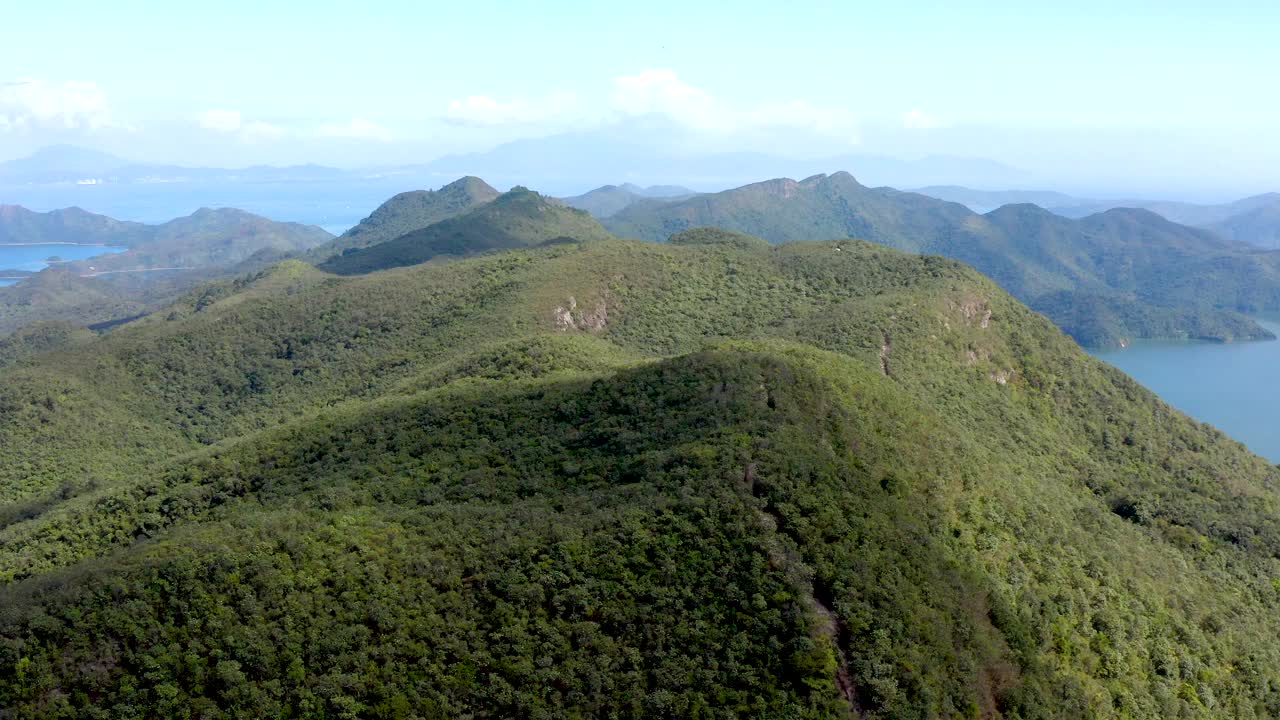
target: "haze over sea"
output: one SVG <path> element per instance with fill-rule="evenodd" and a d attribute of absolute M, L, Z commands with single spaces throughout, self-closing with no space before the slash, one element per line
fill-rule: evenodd
<path fill-rule="evenodd" d="M 1251 450 L 1275 462 L 1280 462 L 1280 422 L 1275 421 L 1280 398 L 1280 341 L 1217 343 L 1189 341 L 1135 341 L 1130 348 L 1095 352 L 1096 356 L 1120 369 L 1193 418 L 1210 424 L 1243 443 Z M 1280 321 L 1258 321 L 1270 331 L 1280 336 Z"/>
<path fill-rule="evenodd" d="M 334 234 L 339 234 L 357 223 L 391 195 L 408 190 L 437 186 L 447 181 L 393 178 L 354 181 L 305 183 L 199 183 L 195 182 L 138 184 L 0 186 L 0 195 L 5 203 L 16 204 L 41 212 L 74 206 L 117 219 L 156 224 L 189 214 L 202 207 L 233 207 L 276 220 L 317 225 Z"/>

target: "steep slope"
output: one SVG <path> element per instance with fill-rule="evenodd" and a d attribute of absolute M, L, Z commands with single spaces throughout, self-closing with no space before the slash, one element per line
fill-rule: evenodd
<path fill-rule="evenodd" d="M 668 204 L 636 203 L 603 222 L 617 235 L 657 241 L 689 227 L 709 225 L 757 235 L 772 242 L 853 236 L 909 251 L 940 254 L 964 261 L 990 276 L 1020 299 L 1049 314 L 1082 343 L 1097 345 L 1117 344 L 1134 337 L 1194 337 L 1223 340 L 1271 337 L 1269 333 L 1239 313 L 1280 310 L 1280 255 L 1260 252 L 1240 244 L 1223 241 L 1207 231 L 1178 225 L 1147 211 L 1118 209 L 1074 221 L 1029 204 L 1007 206 L 980 216 L 960 205 L 887 188 L 865 188 L 844 172 L 799 181 L 775 180 Z M 1072 320 L 1100 302 L 1113 309 L 1108 322 L 1095 325 Z"/>
<path fill-rule="evenodd" d="M 381 205 L 371 214 L 331 243 L 318 248 L 307 256 L 312 262 L 321 262 L 333 256 L 383 243 L 450 218 L 498 198 L 499 192 L 478 178 L 467 176 L 448 184 L 435 191 L 421 190 L 398 194 Z"/>
<path fill-rule="evenodd" d="M 652 198 L 660 200 L 675 200 L 682 199 L 698 194 L 693 191 L 679 186 L 652 186 L 645 188 L 627 183 L 622 185 L 606 185 L 577 196 L 560 198 L 566 205 L 586 211 L 598 219 L 609 217 L 636 202 L 646 198 Z"/>
<path fill-rule="evenodd" d="M 494 200 L 465 213 L 364 249 L 350 250 L 321 264 L 321 269 L 338 274 L 356 274 L 421 263 L 439 257 L 461 257 L 481 253 L 534 245 L 556 240 L 594 240 L 609 237 L 608 232 L 586 212 L 571 208 L 522 187 L 517 187 Z"/>
<path fill-rule="evenodd" d="M 73 717 L 85 714 L 440 716 L 1075 718 L 1264 718 L 1280 714 L 1279 471 L 1214 430 L 1189 420 L 1075 345 L 984 277 L 954 262 L 848 241 L 771 246 L 727 232 L 694 231 L 664 245 L 608 240 L 541 247 L 351 278 L 330 278 L 299 263 L 201 289 L 173 307 L 84 345 L 74 341 L 0 371 L 0 663 L 0 705 L 18 716 Z"/>

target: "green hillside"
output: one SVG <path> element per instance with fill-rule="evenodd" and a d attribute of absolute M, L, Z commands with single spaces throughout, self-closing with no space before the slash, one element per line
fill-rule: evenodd
<path fill-rule="evenodd" d="M 205 269 L 234 266 L 259 253 L 266 252 L 282 255 L 309 250 L 331 240 L 333 236 L 319 227 L 275 221 L 232 208 L 202 208 L 191 215 L 147 228 L 151 236 L 134 242 L 130 248 L 122 253 L 100 256 L 67 264 L 80 273 L 101 273 L 153 268 Z"/>
<path fill-rule="evenodd" d="M 559 240 L 587 241 L 610 237 L 608 232 L 586 212 L 568 207 L 525 188 L 517 187 L 493 200 L 467 212 L 364 249 L 350 250 L 321 264 L 321 269 L 338 274 L 355 274 L 422 263 L 437 258 L 455 258 L 474 254 L 528 246 Z"/>
<path fill-rule="evenodd" d="M 450 183 L 435 191 L 422 190 L 400 193 L 379 206 L 374 212 L 334 241 L 316 249 L 307 256 L 309 260 L 320 262 L 332 257 L 389 241 L 463 213 L 496 199 L 500 193 L 479 178 L 467 176 Z"/>
<path fill-rule="evenodd" d="M 0 287 L 0 337 L 31 324 L 46 322 L 67 323 L 81 327 L 114 322 L 138 316 L 170 302 L 200 284 L 217 277 L 260 269 L 290 254 L 305 251 L 329 240 L 332 236 L 318 227 L 278 222 L 233 209 L 205 209 L 160 225 L 122 223 L 74 209 L 41 214 L 17 208 L 12 215 L 23 221 L 8 223 L 0 217 L 0 232 L 16 232 L 30 223 L 43 228 L 41 238 L 74 237 L 66 234 L 50 234 L 49 227 L 65 226 L 68 217 L 83 219 L 84 234 L 74 235 L 78 242 L 128 246 L 126 251 L 60 264 L 29 276 L 17 285 Z M 36 236 L 22 229 L 20 236 L 30 240 Z M 129 230 L 124 236 L 116 232 L 121 226 Z"/>
<path fill-rule="evenodd" d="M 941 254 L 971 264 L 1033 307 L 1046 313 L 1086 345 L 1113 345 L 1135 337 L 1190 337 L 1214 340 L 1269 338 L 1271 334 L 1241 314 L 1280 311 L 1280 255 L 1221 240 L 1208 231 L 1177 225 L 1147 211 L 1118 209 L 1072 221 L 1032 205 L 1010 205 L 980 216 L 960 205 L 887 188 L 865 188 L 846 173 L 813 176 L 803 181 L 774 180 L 673 203 L 635 203 L 603 222 L 616 235 L 658 241 L 690 227 L 715 226 L 759 236 L 776 243 L 810 239 L 861 238 L 907 251 Z M 1094 323 L 1075 322 L 1085 308 L 1100 303 L 1111 309 L 1107 316 Z"/>
<path fill-rule="evenodd" d="M 17 205 L 0 205 L 0 244 L 33 244 L 70 243 L 127 247 L 148 239 L 153 232 L 149 226 L 140 223 L 121 221 L 75 208 L 56 210 L 46 213 L 38 213 Z"/>
<path fill-rule="evenodd" d="M 703 229 L 662 244 L 612 240 L 558 244 L 338 279 L 298 262 L 201 288 L 167 309 L 93 340 L 35 335 L 0 379 L 0 705 L 16 717 L 469 717 L 1262 718 L 1280 715 L 1280 524 L 1277 469 L 1211 428 L 1191 421 L 1080 348 L 985 277 L 954 262 L 854 241 L 770 245 L 738 235 Z"/>

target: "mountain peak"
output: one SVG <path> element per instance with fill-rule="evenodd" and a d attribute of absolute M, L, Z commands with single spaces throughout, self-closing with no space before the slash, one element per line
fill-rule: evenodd
<path fill-rule="evenodd" d="M 440 188 L 439 193 L 464 192 L 481 199 L 491 200 L 499 195 L 498 191 L 479 177 L 467 175 L 460 178 Z"/>
<path fill-rule="evenodd" d="M 491 201 L 439 222 L 402 235 L 392 240 L 365 247 L 348 250 L 321 265 L 322 269 L 339 274 L 356 274 L 422 263 L 438 258 L 458 258 L 500 250 L 534 246 L 551 241 L 570 239 L 580 241 L 606 239 L 609 233 L 586 212 L 571 207 L 522 186 L 516 186 Z"/>

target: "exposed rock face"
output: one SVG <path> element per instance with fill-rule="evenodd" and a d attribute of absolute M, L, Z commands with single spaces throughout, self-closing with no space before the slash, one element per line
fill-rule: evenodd
<path fill-rule="evenodd" d="M 580 309 L 575 297 L 569 296 L 566 305 L 557 306 L 554 311 L 555 324 L 560 331 L 579 330 L 597 332 L 603 330 L 607 325 L 609 319 L 607 297 L 599 298 L 591 309 Z"/>
<path fill-rule="evenodd" d="M 968 300 L 958 304 L 954 303 L 948 303 L 953 310 L 958 310 L 968 324 L 976 324 L 984 330 L 990 326 L 993 314 L 985 300 Z"/>
<path fill-rule="evenodd" d="M 990 374 L 991 379 L 999 385 L 1007 385 L 1013 378 L 1014 374 L 1014 370 L 997 369 Z"/>

